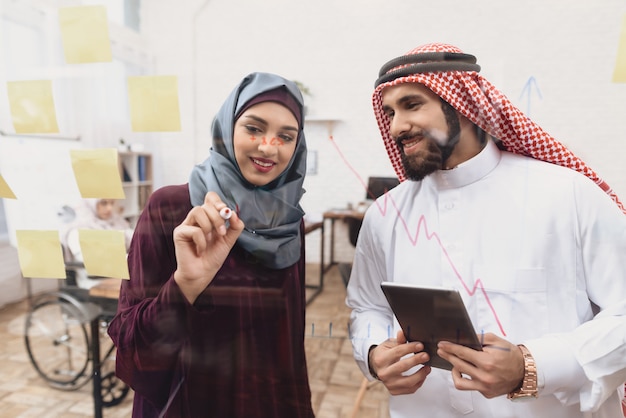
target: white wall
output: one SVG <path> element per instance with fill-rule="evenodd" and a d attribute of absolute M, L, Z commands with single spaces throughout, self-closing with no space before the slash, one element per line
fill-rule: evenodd
<path fill-rule="evenodd" d="M 145 0 L 141 16 L 142 33 L 138 37 L 115 26 L 111 33 L 117 54 L 128 54 L 130 62 L 142 67 L 145 75 L 178 75 L 182 132 L 153 134 L 131 133 L 128 120 L 111 119 L 112 112 L 127 105 L 111 97 L 98 104 L 68 103 L 74 111 L 59 109 L 62 134 L 81 135 L 82 146 L 115 146 L 120 135 L 145 145 L 153 153 L 156 186 L 186 182 L 192 166 L 208 156 L 211 120 L 221 103 L 240 78 L 253 71 L 270 71 L 304 82 L 314 95 L 307 99 L 309 118 L 336 118 L 332 133 L 335 142 L 329 140 L 328 125 L 318 122 L 305 125 L 309 149 L 318 153 L 318 174 L 307 177 L 303 205 L 309 215 L 319 216 L 327 208 L 340 208 L 363 199 L 365 193 L 361 181 L 372 175 L 393 175 L 371 110 L 371 92 L 381 64 L 422 43 L 438 41 L 452 43 L 477 56 L 484 75 L 497 85 L 511 100 L 582 157 L 608 181 L 622 198 L 626 199 L 626 170 L 621 160 L 626 150 L 626 85 L 611 82 L 626 3 L 621 0 L 605 0 L 600 3 L 577 0 L 530 0 L 523 2 L 491 0 L 425 2 L 416 0 L 303 1 L 299 0 Z M 58 63 L 50 69 L 50 78 L 65 79 L 75 72 L 92 79 L 102 72 L 119 71 L 119 67 L 103 65 L 71 68 Z M 106 1 L 0 0 L 5 11 L 28 3 L 43 4 L 51 16 L 53 5 L 110 4 Z M 521 94 L 529 78 L 534 77 L 541 93 L 535 92 L 530 102 Z M 308 260 L 317 261 L 317 233 L 310 236 Z M 349 260 L 352 253 L 346 239 L 338 259 Z M 117 73 L 105 74 L 107 83 L 124 82 L 124 77 Z M 85 94 L 76 98 L 88 102 L 94 82 L 84 83 Z M 46 77 L 45 69 L 33 68 L 25 76 Z M 1 113 L 0 128 L 7 130 L 8 115 Z M 54 18 L 47 17 L 47 28 L 54 32 Z M 6 79 L 5 66 L 0 65 L 0 76 Z M 54 43 L 54 34 L 46 42 Z"/>
<path fill-rule="evenodd" d="M 620 0 L 607 0 L 600 3 L 565 0 L 515 2 L 498 0 L 455 1 L 377 0 L 342 1 L 322 0 L 311 2 L 288 0 L 220 0 L 177 2 L 170 0 L 145 1 L 142 19 L 144 33 L 157 57 L 155 71 L 180 76 L 184 132 L 160 140 L 163 178 L 167 182 L 185 182 L 192 164 L 205 159 L 210 143 L 210 124 L 212 116 L 231 89 L 243 76 L 252 71 L 271 71 L 302 81 L 311 89 L 314 96 L 308 99 L 309 116 L 339 119 L 333 130 L 334 141 L 345 157 L 345 162 L 329 138 L 326 124 L 307 123 L 306 131 L 309 148 L 318 152 L 318 174 L 307 178 L 303 206 L 310 215 L 362 200 L 364 191 L 359 179 L 374 175 L 394 175 L 382 145 L 371 107 L 371 94 L 378 70 L 383 63 L 423 43 L 440 41 L 454 44 L 477 56 L 483 74 L 499 87 L 511 100 L 582 157 L 626 200 L 626 170 L 622 161 L 626 148 L 626 85 L 611 82 L 626 3 Z M 521 92 L 531 76 L 535 78 L 538 88 L 529 100 Z M 317 241 L 311 237 L 309 260 L 316 260 Z M 348 245 L 339 259 L 350 259 L 351 253 Z"/>

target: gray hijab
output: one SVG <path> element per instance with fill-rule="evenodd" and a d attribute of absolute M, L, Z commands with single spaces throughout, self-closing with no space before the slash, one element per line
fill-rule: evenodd
<path fill-rule="evenodd" d="M 306 144 L 301 122 L 295 151 L 290 163 L 280 176 L 263 187 L 253 185 L 246 180 L 241 173 L 235 158 L 233 142 L 233 132 L 236 116 L 247 102 L 259 94 L 278 88 L 285 88 L 297 101 L 301 115 L 300 120 L 305 121 L 302 112 L 303 98 L 295 83 L 270 73 L 252 73 L 245 77 L 227 98 L 212 122 L 212 145 L 209 156 L 204 162 L 194 167 L 191 174 L 189 184 L 191 202 L 195 207 L 203 204 L 205 194 L 209 191 L 215 191 L 229 207 L 235 210 L 246 226 L 236 243 L 251 254 L 262 264 L 270 268 L 281 269 L 294 264 L 299 260 L 301 248 L 300 226 L 304 213 L 299 203 L 304 192 L 303 185 L 306 169 Z"/>

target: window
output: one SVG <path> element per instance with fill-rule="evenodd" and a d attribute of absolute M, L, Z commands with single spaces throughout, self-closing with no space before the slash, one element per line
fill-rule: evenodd
<path fill-rule="evenodd" d="M 140 10 L 141 0 L 109 0 L 105 1 L 101 0 L 89 0 L 84 2 L 84 4 L 94 5 L 103 4 L 107 7 L 107 16 L 110 21 L 119 25 L 124 26 L 137 32 L 140 32 Z"/>

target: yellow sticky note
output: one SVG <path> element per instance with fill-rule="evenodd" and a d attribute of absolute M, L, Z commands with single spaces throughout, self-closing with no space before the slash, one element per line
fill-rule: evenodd
<path fill-rule="evenodd" d="M 54 104 L 51 80 L 30 80 L 28 81 L 19 81 L 7 82 L 7 90 L 12 119 L 16 133 L 59 133 Z"/>
<path fill-rule="evenodd" d="M 65 279 L 66 275 L 62 248 L 57 230 L 16 230 L 19 263 L 24 277 L 39 278 L 48 278 Z"/>
<path fill-rule="evenodd" d="M 106 149 L 76 150 L 70 150 L 73 171 L 80 193 L 83 198 L 93 198 L 124 199 L 125 195 L 123 189 L 118 166 L 118 153 L 116 149 L 112 148 L 104 148 Z"/>
<path fill-rule="evenodd" d="M 7 198 L 16 199 L 15 195 L 9 186 L 1 175 L 0 176 L 0 198 Z"/>
<path fill-rule="evenodd" d="M 176 76 L 137 76 L 128 78 L 128 89 L 131 124 L 132 130 L 137 132 L 180 131 L 180 119 L 178 95 L 178 85 Z"/>
<path fill-rule="evenodd" d="M 622 21 L 622 27 L 618 46 L 618 50 L 616 59 L 616 63 L 613 76 L 613 82 L 620 83 L 626 82 L 626 14 Z"/>
<path fill-rule="evenodd" d="M 79 241 L 86 271 L 89 275 L 96 276 L 109 277 L 125 279 L 129 279 L 129 272 L 127 263 L 124 231 L 116 230 L 88 230 L 79 230 Z"/>
<path fill-rule="evenodd" d="M 63 46 L 66 62 L 72 64 L 79 63 L 108 62 L 112 61 L 112 54 L 109 36 L 107 15 L 105 6 L 95 5 L 93 6 L 63 7 L 59 9 L 59 22 Z"/>

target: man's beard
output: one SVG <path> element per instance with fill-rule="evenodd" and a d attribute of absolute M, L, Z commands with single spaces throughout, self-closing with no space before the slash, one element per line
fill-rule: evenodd
<path fill-rule="evenodd" d="M 436 143 L 432 140 L 428 138 L 422 141 L 427 141 L 427 149 L 423 150 L 411 155 L 407 155 L 404 151 L 402 145 L 399 145 L 402 163 L 407 180 L 420 181 L 425 177 L 433 172 L 441 169 L 443 163 L 442 152 Z"/>
<path fill-rule="evenodd" d="M 406 178 L 413 181 L 420 181 L 428 175 L 443 168 L 445 163 L 452 153 L 460 138 L 460 126 L 458 117 L 455 110 L 446 102 L 442 100 L 442 108 L 448 127 L 448 138 L 444 141 L 437 141 L 432 135 L 427 132 L 422 132 L 423 141 L 427 141 L 427 148 L 411 155 L 406 155 L 401 142 L 403 138 L 398 138 L 397 141 Z M 407 135 L 404 137 L 409 137 L 412 135 Z"/>

